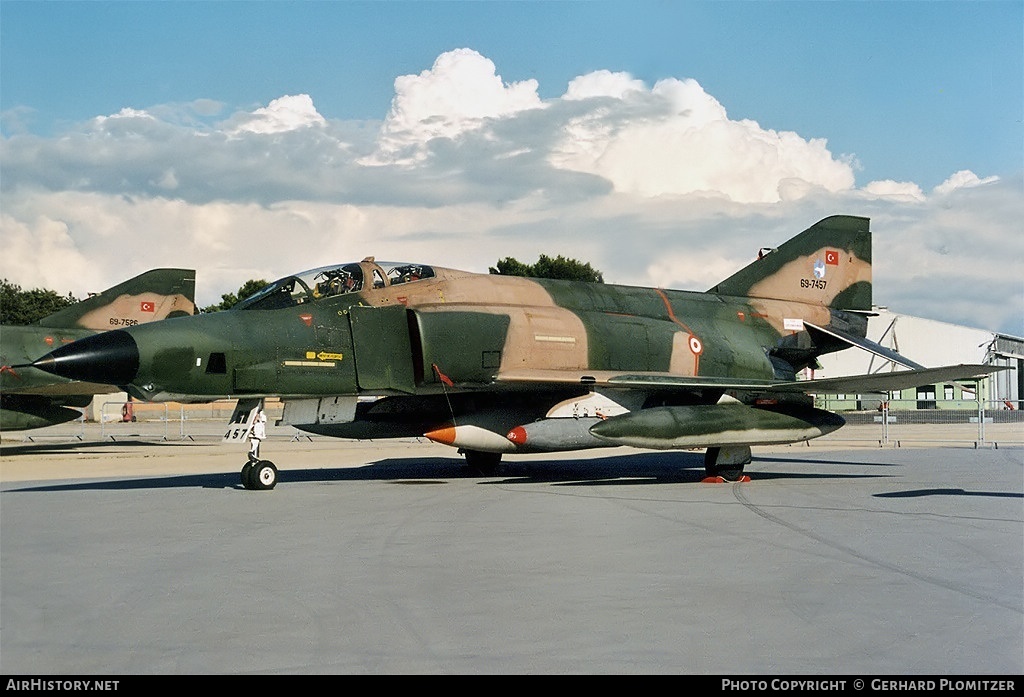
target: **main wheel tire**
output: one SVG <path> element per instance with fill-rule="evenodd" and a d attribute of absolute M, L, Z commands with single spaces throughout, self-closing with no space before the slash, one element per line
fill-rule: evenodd
<path fill-rule="evenodd" d="M 737 482 L 741 480 L 743 476 L 744 468 L 741 464 L 737 466 L 718 466 L 716 469 L 716 475 L 727 482 Z"/>
<path fill-rule="evenodd" d="M 276 467 L 272 462 L 265 460 L 260 460 L 253 465 L 250 478 L 254 489 L 261 490 L 268 490 L 273 489 L 276 485 L 278 477 L 278 471 Z"/>
<path fill-rule="evenodd" d="M 707 477 L 721 477 L 724 481 L 735 482 L 742 480 L 745 465 L 750 463 L 752 458 L 749 446 L 726 446 L 709 448 L 705 454 L 705 472 Z"/>
<path fill-rule="evenodd" d="M 462 451 L 465 457 L 467 467 L 486 475 L 492 475 L 497 471 L 502 457 L 502 453 L 470 450 Z"/>

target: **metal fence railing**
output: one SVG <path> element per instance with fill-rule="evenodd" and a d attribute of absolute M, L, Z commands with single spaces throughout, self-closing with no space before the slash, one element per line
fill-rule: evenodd
<path fill-rule="evenodd" d="M 960 400 L 889 400 L 876 402 L 877 406 L 870 409 L 849 408 L 850 400 L 819 400 L 819 407 L 837 411 L 846 419 L 848 425 L 826 437 L 835 440 L 870 440 L 882 446 L 891 445 L 897 447 L 911 443 L 933 443 L 970 444 L 976 447 L 991 447 L 1024 445 L 1024 412 L 1014 407 L 1013 403 Z"/>
<path fill-rule="evenodd" d="M 171 426 L 172 412 L 168 403 L 146 403 L 129 401 L 121 403 L 113 402 L 103 403 L 100 413 L 101 439 L 114 441 L 135 438 L 143 440 L 169 440 L 171 436 Z"/>
<path fill-rule="evenodd" d="M 221 439 L 226 431 L 235 406 L 235 400 L 219 400 L 211 402 L 194 404 L 164 403 L 152 403 L 135 401 L 103 404 L 101 415 L 101 437 L 106 440 L 134 438 L 145 440 L 198 440 Z M 276 401 L 267 401 L 265 408 L 269 424 L 273 424 L 282 416 L 283 404 Z M 280 429 L 270 426 L 267 433 L 269 437 L 285 435 Z M 296 429 L 290 427 L 285 429 L 290 437 Z"/>

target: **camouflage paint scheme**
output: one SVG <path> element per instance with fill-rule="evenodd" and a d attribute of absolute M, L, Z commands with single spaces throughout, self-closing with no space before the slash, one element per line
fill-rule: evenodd
<path fill-rule="evenodd" d="M 864 339 L 871 305 L 871 235 L 866 217 L 828 217 L 705 292 L 696 292 L 488 275 L 422 265 L 376 262 L 373 258 L 284 278 L 226 312 L 119 330 L 59 349 L 35 364 L 58 374 L 128 385 L 136 397 L 153 400 L 206 400 L 219 397 L 283 397 L 285 422 L 312 433 L 351 438 L 424 436 L 459 448 L 473 465 L 490 469 L 504 453 L 571 450 L 622 445 L 656 448 L 707 448 L 707 474 L 735 480 L 750 459 L 750 445 L 803 441 L 829 433 L 844 423 L 837 415 L 814 408 L 807 392 L 883 390 L 979 375 L 989 370 L 978 365 L 925 369 Z M 896 373 L 815 381 L 797 380 L 797 371 L 817 365 L 817 356 L 852 346 L 874 351 L 913 369 Z"/>
<path fill-rule="evenodd" d="M 21 326 L 2 326 L 0 333 L 0 430 L 7 431 L 34 429 L 65 422 L 81 417 L 79 409 L 87 406 L 95 395 L 119 391 L 116 386 L 71 380 L 26 365 L 55 348 L 102 331 L 138 325 L 167 318 L 194 315 L 195 271 L 183 269 L 155 269 L 144 273 L 46 317 L 33 325 Z"/>

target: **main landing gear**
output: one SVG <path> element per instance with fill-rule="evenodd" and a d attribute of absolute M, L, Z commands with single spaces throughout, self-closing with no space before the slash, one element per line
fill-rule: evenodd
<path fill-rule="evenodd" d="M 722 446 L 708 448 L 705 454 L 705 471 L 706 475 L 705 482 L 738 482 L 749 481 L 749 477 L 743 474 L 744 466 L 750 463 L 752 459 L 750 446 Z"/>
<path fill-rule="evenodd" d="M 501 452 L 491 452 L 472 450 L 460 449 L 460 453 L 464 455 L 466 466 L 471 469 L 483 475 L 488 476 L 495 474 L 499 468 L 502 456 Z"/>
<path fill-rule="evenodd" d="M 265 460 L 259 460 L 253 461 L 249 460 L 241 469 L 241 482 L 244 488 L 252 490 L 269 490 L 274 488 L 277 482 L 278 476 L 278 471 L 275 465 L 271 461 Z"/>

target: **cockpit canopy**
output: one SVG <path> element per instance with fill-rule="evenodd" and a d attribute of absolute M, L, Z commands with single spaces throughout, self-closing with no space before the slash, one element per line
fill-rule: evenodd
<path fill-rule="evenodd" d="M 380 289 L 433 277 L 435 273 L 431 266 L 405 262 L 376 262 L 372 256 L 361 261 L 321 267 L 283 278 L 272 283 L 253 295 L 238 303 L 233 310 L 262 310 L 277 309 L 316 301 L 322 298 L 373 289 Z"/>

